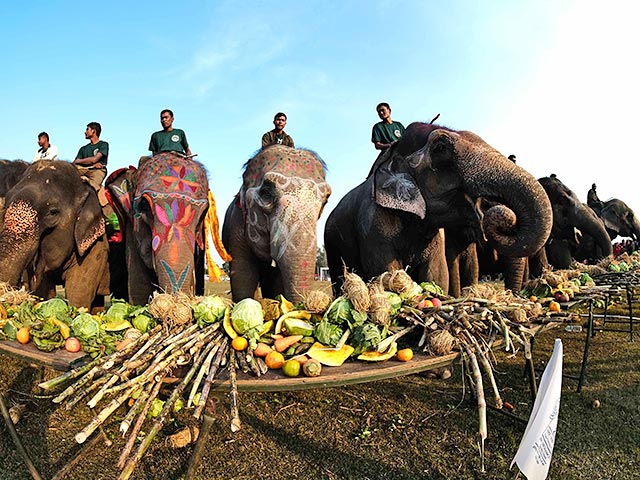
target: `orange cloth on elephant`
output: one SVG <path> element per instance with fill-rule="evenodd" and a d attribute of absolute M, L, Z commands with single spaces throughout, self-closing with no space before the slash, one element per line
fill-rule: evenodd
<path fill-rule="evenodd" d="M 219 232 L 219 222 L 217 212 L 216 203 L 212 192 L 210 190 L 208 193 L 209 208 L 205 217 L 205 247 L 206 257 L 209 275 L 210 280 L 216 282 L 221 280 L 223 275 L 222 271 L 214 261 L 211 255 L 208 239 L 210 234 L 217 251 L 223 261 L 230 262 L 232 258 L 226 250 L 221 240 Z"/>

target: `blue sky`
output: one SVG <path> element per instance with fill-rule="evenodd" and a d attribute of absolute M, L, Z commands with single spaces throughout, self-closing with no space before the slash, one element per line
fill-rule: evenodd
<path fill-rule="evenodd" d="M 84 141 L 85 124 L 96 120 L 103 125 L 102 139 L 110 143 L 109 170 L 134 163 L 145 153 L 151 133 L 159 129 L 159 111 L 168 107 L 175 112 L 175 127 L 185 129 L 193 152 L 208 168 L 210 184 L 220 208 L 220 216 L 240 186 L 241 166 L 258 147 L 277 110 L 286 112 L 289 118 L 286 130 L 299 146 L 316 150 L 329 165 L 328 180 L 333 190 L 318 229 L 341 197 L 363 180 L 377 154 L 370 141 L 371 127 L 378 120 L 374 106 L 383 100 L 392 104 L 392 118 L 406 124 L 440 115 L 439 122 L 452 128 L 474 131 L 504 154 L 516 154 L 520 165 L 537 177 L 555 173 L 585 201 L 590 183 L 597 182 L 600 198 L 618 197 L 640 210 L 640 189 L 636 187 L 638 153 L 630 148 L 635 143 L 640 107 L 638 60 L 640 8 L 635 1 L 547 0 L 510 2 L 446 1 L 189 1 L 178 2 L 119 1 L 96 3 L 61 1 L 4 2 L 0 8 L 2 46 L 0 158 L 32 160 L 39 131 L 48 131 L 62 158 L 72 160 Z"/>

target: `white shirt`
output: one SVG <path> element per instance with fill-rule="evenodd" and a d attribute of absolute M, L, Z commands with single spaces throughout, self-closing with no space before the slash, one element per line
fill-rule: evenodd
<path fill-rule="evenodd" d="M 44 151 L 40 148 L 36 153 L 33 161 L 42 160 L 46 159 L 49 160 L 58 160 L 58 150 L 56 146 L 50 145 L 48 149 Z"/>

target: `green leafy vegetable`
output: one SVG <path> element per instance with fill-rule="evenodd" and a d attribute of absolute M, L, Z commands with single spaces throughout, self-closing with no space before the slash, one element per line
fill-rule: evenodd
<path fill-rule="evenodd" d="M 262 329 L 264 322 L 264 315 L 261 304 L 257 301 L 251 298 L 245 298 L 235 305 L 231 313 L 231 320 L 233 327 L 239 334 L 243 335 L 254 329 Z"/>
<path fill-rule="evenodd" d="M 380 329 L 374 324 L 368 322 L 354 329 L 350 338 L 350 343 L 355 349 L 354 354 L 359 354 L 366 351 L 374 350 L 378 345 L 382 339 L 382 335 Z"/>
<path fill-rule="evenodd" d="M 328 319 L 324 318 L 316 325 L 315 333 L 315 337 L 318 341 L 324 345 L 331 346 L 335 346 L 341 338 L 343 333 L 344 333 L 343 329 L 329 321 Z"/>
<path fill-rule="evenodd" d="M 67 323 L 71 320 L 72 309 L 64 299 L 57 297 L 41 302 L 40 302 L 35 309 L 36 314 L 41 318 L 48 318 L 53 317 Z"/>
<path fill-rule="evenodd" d="M 108 309 L 105 313 L 103 317 L 103 322 L 107 323 L 116 322 L 121 322 L 124 320 L 128 320 L 129 315 L 132 309 L 130 305 L 126 302 L 119 300 L 114 300 Z"/>
<path fill-rule="evenodd" d="M 194 317 L 199 326 L 203 326 L 206 324 L 214 323 L 223 319 L 227 308 L 222 298 L 216 295 L 211 295 L 209 296 L 205 296 L 200 302 L 193 306 Z"/>

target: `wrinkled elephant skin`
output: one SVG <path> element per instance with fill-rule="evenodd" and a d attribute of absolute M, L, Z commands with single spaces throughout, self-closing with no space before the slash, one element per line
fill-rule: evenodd
<path fill-rule="evenodd" d="M 222 240 L 231 257 L 230 270 L 231 287 L 234 301 L 254 296 L 256 289 L 260 285 L 263 297 L 273 297 L 281 292 L 292 301 L 301 300 L 301 295 L 311 288 L 314 277 L 317 246 L 316 228 L 318 219 L 331 191 L 325 180 L 325 166 L 321 159 L 311 151 L 276 145 L 261 151 L 246 164 L 243 176 L 243 185 L 236 198 L 227 209 L 222 232 Z"/>
<path fill-rule="evenodd" d="M 109 274 L 107 263 L 107 243 L 104 237 L 105 225 L 96 193 L 87 183 L 83 182 L 75 167 L 68 162 L 43 160 L 30 165 L 18 182 L 6 195 L 6 209 L 4 215 L 4 226 L 0 234 L 0 280 L 16 285 L 26 269 L 29 279 L 29 287 L 36 295 L 46 298 L 54 297 L 56 284 L 64 283 L 67 298 L 73 306 L 89 308 L 96 294 L 108 294 Z"/>

